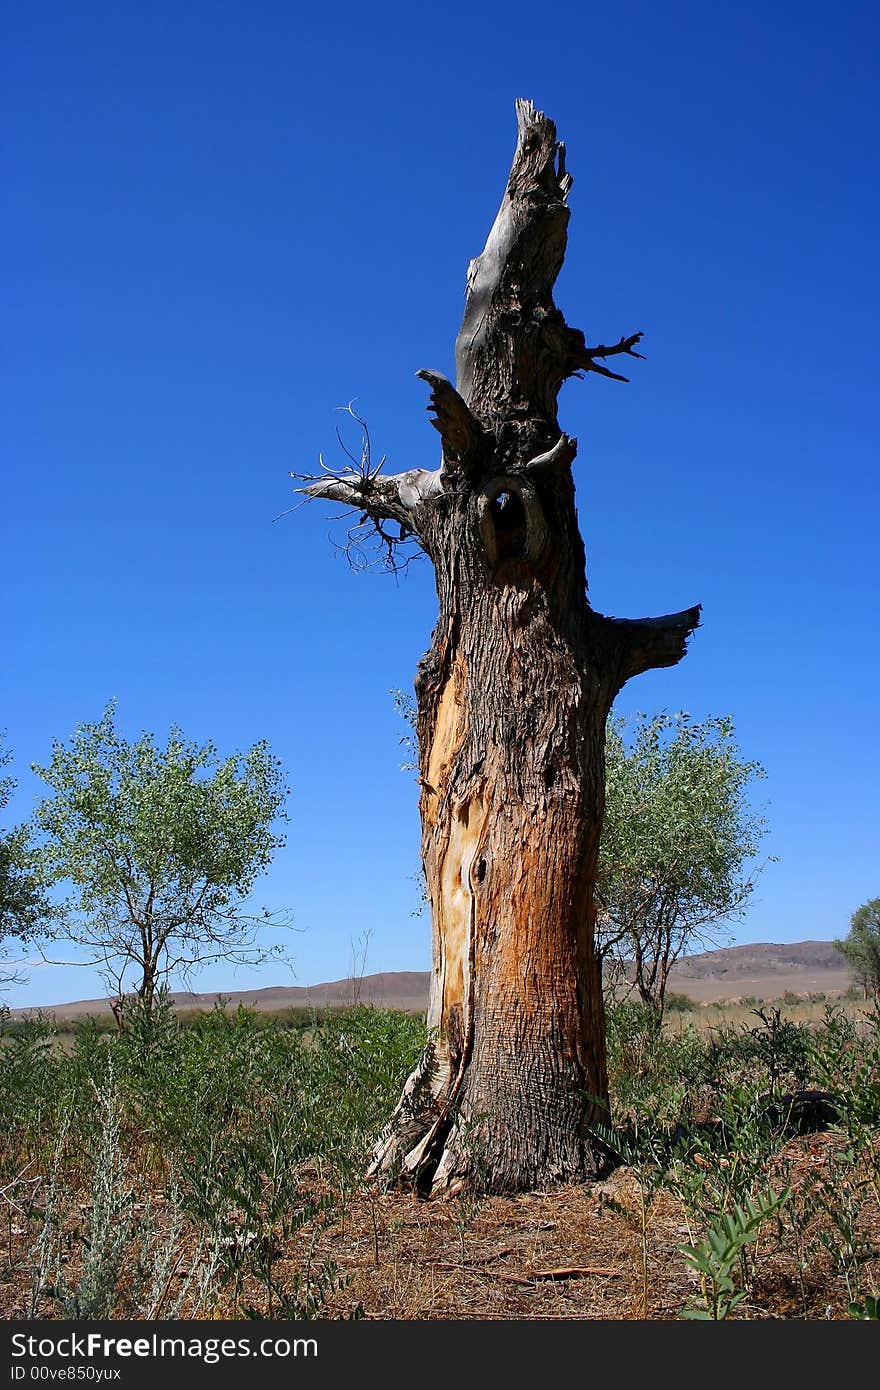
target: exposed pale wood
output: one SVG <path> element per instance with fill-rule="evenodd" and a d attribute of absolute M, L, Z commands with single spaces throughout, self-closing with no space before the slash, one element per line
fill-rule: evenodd
<path fill-rule="evenodd" d="M 316 479 L 300 490 L 307 498 L 333 501 L 351 509 L 413 526 L 415 521 L 414 513 L 417 508 L 437 495 L 440 490 L 440 472 L 414 469 L 397 475 L 384 475 L 365 480 L 353 473 Z"/>
<path fill-rule="evenodd" d="M 522 471 L 534 473 L 545 470 L 570 466 L 577 454 L 577 439 L 561 433 L 559 438 L 552 448 L 522 462 L 519 466 Z"/>

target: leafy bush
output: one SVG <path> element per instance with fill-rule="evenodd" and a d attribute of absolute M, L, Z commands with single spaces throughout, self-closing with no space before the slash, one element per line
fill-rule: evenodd
<path fill-rule="evenodd" d="M 665 1012 L 692 1013 L 698 1011 L 700 1005 L 692 998 L 684 993 L 667 991 L 665 998 Z"/>

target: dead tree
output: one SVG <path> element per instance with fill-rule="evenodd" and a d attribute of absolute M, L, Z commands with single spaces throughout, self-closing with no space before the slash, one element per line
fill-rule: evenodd
<path fill-rule="evenodd" d="M 611 702 L 627 680 L 645 670 L 677 664 L 699 619 L 700 606 L 662 617 L 626 621 L 599 615 L 589 605 L 571 469 L 577 442 L 560 431 L 556 398 L 565 379 L 591 372 L 626 381 L 606 365 L 611 357 L 638 357 L 639 333 L 593 348 L 566 321 L 551 296 L 566 248 L 570 178 L 553 121 L 524 99 L 517 104 L 518 141 L 503 200 L 482 254 L 469 266 L 464 317 L 456 344 L 456 386 L 438 372 L 422 370 L 443 450 L 440 468 L 385 475 L 365 458 L 353 469 L 305 480 L 304 493 L 349 507 L 392 550 L 395 539 L 415 538 L 435 566 L 439 613 L 430 649 L 418 666 L 416 681 L 422 855 L 433 922 L 433 962 L 428 1045 L 376 1149 L 371 1172 L 398 1174 L 424 1194 L 453 1190 L 477 1173 L 492 1191 L 509 1191 L 593 1177 L 602 1169 L 601 1148 L 591 1127 L 608 1116 L 601 968 L 593 943 L 593 891 L 604 794 L 604 729 Z"/>

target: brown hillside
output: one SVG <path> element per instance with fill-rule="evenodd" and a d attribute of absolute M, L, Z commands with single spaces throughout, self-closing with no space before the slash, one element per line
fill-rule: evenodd
<path fill-rule="evenodd" d="M 683 958 L 672 968 L 670 989 L 686 994 L 701 1004 L 753 996 L 760 999 L 776 999 L 787 991 L 802 994 L 823 992 L 832 996 L 844 993 L 852 981 L 845 964 L 831 941 L 808 941 L 788 944 L 758 943 L 722 948 Z M 240 1003 L 259 1010 L 279 1011 L 291 1008 L 338 1006 L 360 1002 L 415 1012 L 427 1009 L 429 972 L 386 972 L 306 986 L 276 986 L 223 993 L 232 1008 Z M 90 999 L 48 1006 L 41 1011 L 61 1021 L 110 1013 L 108 999 Z M 211 1010 L 220 994 L 179 991 L 171 996 L 179 1010 Z M 22 1016 L 35 1011 L 28 1008 L 13 1010 L 13 1016 Z"/>

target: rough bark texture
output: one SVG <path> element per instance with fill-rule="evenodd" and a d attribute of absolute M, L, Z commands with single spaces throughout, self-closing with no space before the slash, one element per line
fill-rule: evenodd
<path fill-rule="evenodd" d="M 494 1192 L 595 1177 L 603 1163 L 590 1126 L 608 1116 L 601 968 L 593 947 L 593 890 L 603 809 L 605 720 L 615 695 L 630 675 L 680 660 L 700 609 L 656 619 L 616 621 L 595 613 L 589 606 L 571 468 L 577 444 L 559 431 L 556 402 L 562 381 L 586 370 L 617 377 L 603 364 L 610 355 L 634 355 L 640 334 L 592 350 L 555 307 L 552 293 L 566 247 L 569 179 L 553 122 L 522 100 L 517 103 L 518 141 L 505 195 L 482 255 L 470 264 L 464 317 L 456 346 L 456 387 L 437 372 L 423 371 L 444 450 L 438 473 L 414 470 L 394 478 L 346 475 L 314 482 L 307 493 L 349 503 L 365 515 L 393 519 L 418 536 L 435 569 L 440 616 L 416 680 L 423 858 L 433 921 L 433 967 L 428 1047 L 375 1151 L 372 1172 L 399 1173 L 424 1193 L 447 1191 L 474 1177 Z"/>

